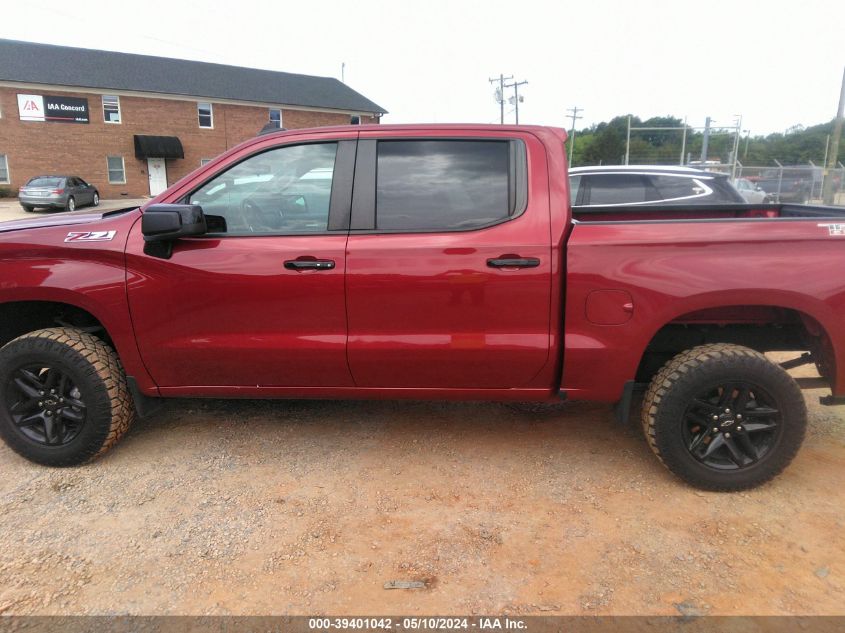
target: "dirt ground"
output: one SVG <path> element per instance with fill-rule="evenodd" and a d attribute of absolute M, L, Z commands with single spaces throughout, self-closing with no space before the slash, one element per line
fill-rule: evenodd
<path fill-rule="evenodd" d="M 155 416 L 139 422 L 116 450 L 88 466 L 58 470 L 32 465 L 2 446 L 0 452 L 0 613 L 9 614 L 543 614 L 845 614 L 845 409 L 818 406 L 818 392 L 807 392 L 811 413 L 808 440 L 793 465 L 773 483 L 747 493 L 725 494 L 697 492 L 670 475 L 650 453 L 636 426 L 618 427 L 609 406 L 573 403 L 558 411 L 537 414 L 519 413 L 498 404 L 394 402 L 273 402 L 173 401 Z M 425 588 L 388 590 L 383 585 L 392 580 L 423 580 Z"/>

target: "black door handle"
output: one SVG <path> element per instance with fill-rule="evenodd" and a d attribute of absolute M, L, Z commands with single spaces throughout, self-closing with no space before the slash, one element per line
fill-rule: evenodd
<path fill-rule="evenodd" d="M 497 268 L 515 267 L 516 268 L 529 268 L 538 267 L 541 261 L 537 258 L 495 258 L 487 260 L 487 266 Z"/>
<path fill-rule="evenodd" d="M 297 259 L 295 260 L 288 260 L 284 262 L 284 268 L 291 270 L 304 270 L 308 269 L 325 270 L 335 269 L 335 261 L 331 260 L 305 259 Z"/>

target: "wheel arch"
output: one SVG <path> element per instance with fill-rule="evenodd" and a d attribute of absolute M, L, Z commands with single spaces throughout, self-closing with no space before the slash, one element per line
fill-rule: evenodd
<path fill-rule="evenodd" d="M 133 332 L 128 313 L 124 324 L 119 314 L 107 316 L 108 306 L 96 304 L 86 295 L 63 289 L 42 287 L 38 288 L 37 299 L 26 292 L 4 297 L 0 304 L 0 347 L 17 337 L 36 330 L 59 326 L 71 326 L 91 333 L 102 339 L 115 350 L 126 372 L 137 384 L 142 394 L 150 396 L 158 395 L 157 388 L 142 362 L 134 338 Z"/>
<path fill-rule="evenodd" d="M 808 308 L 806 296 L 799 307 L 794 301 L 766 301 L 752 295 L 747 302 L 714 302 L 710 305 L 697 305 L 692 309 L 680 310 L 653 330 L 640 356 L 635 376 L 638 382 L 648 382 L 661 366 L 673 356 L 692 347 L 710 343 L 731 343 L 748 347 L 761 352 L 807 350 L 811 352 L 822 376 L 828 379 L 835 394 L 840 376 L 837 372 L 838 360 L 843 356 L 830 332 L 835 331 L 832 316 L 828 314 L 824 303 Z"/>

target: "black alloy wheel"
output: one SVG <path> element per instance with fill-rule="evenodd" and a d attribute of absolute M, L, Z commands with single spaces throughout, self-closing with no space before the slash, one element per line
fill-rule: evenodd
<path fill-rule="evenodd" d="M 58 367 L 37 365 L 26 365 L 10 373 L 5 387 L 8 412 L 17 430 L 29 440 L 44 446 L 61 446 L 69 444 L 77 437 L 85 425 L 87 408 L 81 392 L 67 371 Z"/>
<path fill-rule="evenodd" d="M 778 441 L 783 427 L 781 414 L 776 405 L 774 398 L 759 386 L 745 382 L 727 382 L 706 390 L 693 400 L 685 412 L 683 431 L 684 441 L 693 457 L 706 466 L 719 470 L 735 470 L 749 467 L 765 458 Z"/>

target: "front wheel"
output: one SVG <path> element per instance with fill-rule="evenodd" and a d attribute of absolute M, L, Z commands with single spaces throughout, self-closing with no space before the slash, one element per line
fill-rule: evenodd
<path fill-rule="evenodd" d="M 806 406 L 799 386 L 787 372 L 756 351 L 733 344 L 711 344 L 693 348 L 674 357 L 655 376 L 649 386 L 643 404 L 642 421 L 645 434 L 651 449 L 669 470 L 695 487 L 717 491 L 734 491 L 755 487 L 775 477 L 791 462 L 802 444 L 806 427 Z"/>
<path fill-rule="evenodd" d="M 115 351 L 98 338 L 77 329 L 56 327 L 27 333 L 13 340 L 0 349 L 0 434 L 10 448 L 31 461 L 50 466 L 71 466 L 85 462 L 105 452 L 125 434 L 134 418 L 134 409 L 122 368 Z"/>
<path fill-rule="evenodd" d="M 92 203 L 95 207 L 99 205 L 100 201 L 100 198 L 98 192 L 94 192 Z"/>

